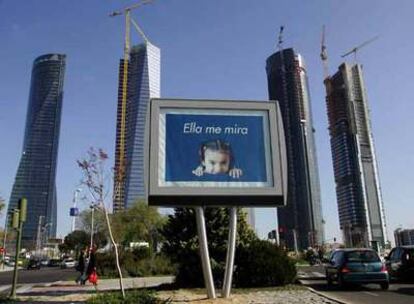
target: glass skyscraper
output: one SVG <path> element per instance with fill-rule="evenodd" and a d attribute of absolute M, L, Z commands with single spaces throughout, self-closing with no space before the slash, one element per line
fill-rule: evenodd
<path fill-rule="evenodd" d="M 324 240 L 324 229 L 321 204 L 319 179 L 313 126 L 306 68 L 302 56 L 290 48 L 275 53 L 267 59 L 266 66 L 268 84 L 269 100 L 278 100 L 283 120 L 287 151 L 288 173 L 288 183 L 287 206 L 282 208 L 278 208 L 278 220 L 280 241 L 290 248 L 304 249 L 322 244 Z"/>
<path fill-rule="evenodd" d="M 146 124 L 148 105 L 151 98 L 160 98 L 160 49 L 147 41 L 147 42 L 133 47 L 130 52 L 130 58 L 128 64 L 128 74 L 127 93 L 125 145 L 125 175 L 123 184 L 117 184 L 120 161 L 120 143 L 121 113 L 123 70 L 123 59 L 120 63 L 120 70 L 118 100 L 117 133 L 115 157 L 115 182 L 114 191 L 119 194 L 114 196 L 114 212 L 127 208 L 140 199 L 145 199 L 144 155 L 145 149 L 144 145 L 146 134 Z"/>
<path fill-rule="evenodd" d="M 50 237 L 56 237 L 57 215 L 57 205 L 56 182 L 55 182 L 57 162 L 60 128 L 66 55 L 58 54 L 47 54 L 36 58 L 33 65 L 24 139 L 22 154 L 12 191 L 8 208 L 9 212 L 18 206 L 19 199 L 24 197 L 28 200 L 27 219 L 23 227 L 22 239 L 26 246 L 33 246 L 38 237 L 44 238 L 43 230 Z M 39 229 L 42 235 L 37 234 Z"/>
<path fill-rule="evenodd" d="M 383 246 L 387 241 L 384 210 L 379 182 L 377 165 L 370 121 L 368 103 L 360 65 L 344 63 L 339 68 L 338 72 L 332 76 L 328 77 L 324 81 L 327 93 L 326 99 L 329 124 L 329 129 L 337 198 L 340 227 L 343 233 L 343 238 L 347 247 L 365 246 L 364 247 L 379 245 Z"/>

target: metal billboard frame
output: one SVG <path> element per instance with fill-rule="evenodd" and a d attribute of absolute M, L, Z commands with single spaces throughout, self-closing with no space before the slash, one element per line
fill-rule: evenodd
<path fill-rule="evenodd" d="M 150 103 L 147 139 L 146 175 L 146 188 L 149 205 L 169 207 L 183 206 L 187 207 L 206 206 L 235 207 L 273 207 L 286 205 L 287 185 L 287 171 L 285 143 L 282 119 L 277 101 L 259 101 L 180 99 L 157 99 L 151 99 Z M 263 187 L 189 187 L 184 186 L 176 187 L 166 187 L 158 185 L 159 177 L 159 141 L 160 135 L 159 120 L 162 109 L 186 110 L 211 111 L 218 110 L 229 111 L 230 116 L 232 111 L 266 111 L 268 118 L 270 157 L 270 163 L 273 180 L 273 186 Z"/>

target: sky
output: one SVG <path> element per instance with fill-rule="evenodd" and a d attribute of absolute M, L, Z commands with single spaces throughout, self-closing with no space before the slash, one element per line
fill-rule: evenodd
<path fill-rule="evenodd" d="M 304 56 L 308 74 L 319 167 L 323 212 L 326 223 L 326 239 L 330 241 L 340 236 L 323 82 L 323 68 L 319 57 L 322 26 L 326 24 L 326 39 L 328 48 L 330 72 L 334 73 L 343 60 L 341 55 L 361 43 L 379 34 L 378 39 L 365 47 L 357 54 L 357 61 L 363 65 L 382 192 L 385 208 L 389 238 L 393 240 L 393 230 L 399 227 L 414 228 L 414 186 L 414 146 L 412 139 L 414 109 L 412 83 L 414 76 L 414 42 L 412 38 L 414 2 L 409 0 L 350 0 L 346 1 L 338 0 L 224 0 L 157 0 L 134 11 L 133 16 L 141 26 L 151 42 L 161 49 L 161 97 L 250 100 L 268 100 L 265 59 L 275 52 L 279 27 L 285 25 L 284 48 L 293 47 Z M 107 14 L 135 2 L 108 0 L 0 0 L 0 195 L 8 202 L 18 165 L 22 148 L 32 65 L 35 58 L 46 53 L 65 53 L 67 57 L 57 174 L 58 216 L 58 236 L 63 237 L 70 229 L 69 211 L 74 190 L 78 187 L 81 175 L 75 161 L 85 156 L 88 147 L 99 147 L 108 152 L 113 166 L 118 76 L 118 64 L 123 52 L 124 21 L 122 17 L 110 18 Z M 263 237 L 276 226 L 275 209 L 256 209 L 256 226 L 259 236 Z M 132 31 L 133 44 L 142 42 L 136 32 Z M 88 207 L 83 202 L 80 209 Z"/>

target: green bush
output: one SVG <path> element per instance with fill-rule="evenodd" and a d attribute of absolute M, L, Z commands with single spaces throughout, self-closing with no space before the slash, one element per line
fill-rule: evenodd
<path fill-rule="evenodd" d="M 151 256 L 150 252 L 147 248 L 129 251 L 120 251 L 120 263 L 123 276 L 137 277 L 159 275 L 163 275 L 174 274 L 175 270 L 170 261 L 170 260 L 163 255 L 159 255 Z M 117 277 L 118 273 L 116 268 L 115 257 L 114 253 L 110 252 L 108 253 L 98 253 L 96 256 L 96 262 L 98 275 L 108 277 Z"/>
<path fill-rule="evenodd" d="M 204 283 L 199 252 L 199 246 L 196 225 L 195 213 L 193 209 L 183 208 L 176 208 L 174 215 L 169 215 L 169 220 L 162 230 L 162 234 L 164 238 L 162 250 L 164 254 L 168 256 L 177 267 L 176 282 L 177 286 L 182 287 L 203 287 Z M 211 266 L 215 285 L 221 288 L 223 281 L 227 246 L 229 219 L 228 210 L 221 208 L 205 208 L 205 215 L 207 235 L 209 243 L 209 250 Z M 247 223 L 246 219 L 246 215 L 242 210 L 238 210 L 238 215 L 237 238 L 236 242 L 237 246 L 248 244 L 257 238 L 252 230 Z"/>
<path fill-rule="evenodd" d="M 288 257 L 285 251 L 284 251 L 279 247 L 267 241 L 257 240 L 246 246 L 240 246 L 236 254 L 236 267 L 234 275 L 234 282 L 237 287 L 258 287 L 279 286 L 293 283 L 296 277 L 296 270 L 294 260 Z"/>
<path fill-rule="evenodd" d="M 132 290 L 130 291 L 126 291 L 125 299 L 123 299 L 121 293 L 119 292 L 102 293 L 89 299 L 88 299 L 86 303 L 91 304 L 150 304 L 157 304 L 166 303 L 166 301 L 162 301 L 156 298 L 155 293 L 147 290 Z"/>

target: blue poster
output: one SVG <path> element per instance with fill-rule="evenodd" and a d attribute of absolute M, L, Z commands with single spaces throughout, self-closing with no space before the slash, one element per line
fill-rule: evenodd
<path fill-rule="evenodd" d="M 173 113 L 165 113 L 165 182 L 228 182 L 235 183 L 244 182 L 267 183 L 268 179 L 265 141 L 266 131 L 263 126 L 268 125 L 263 122 L 264 117 L 260 115 L 235 115 Z"/>

